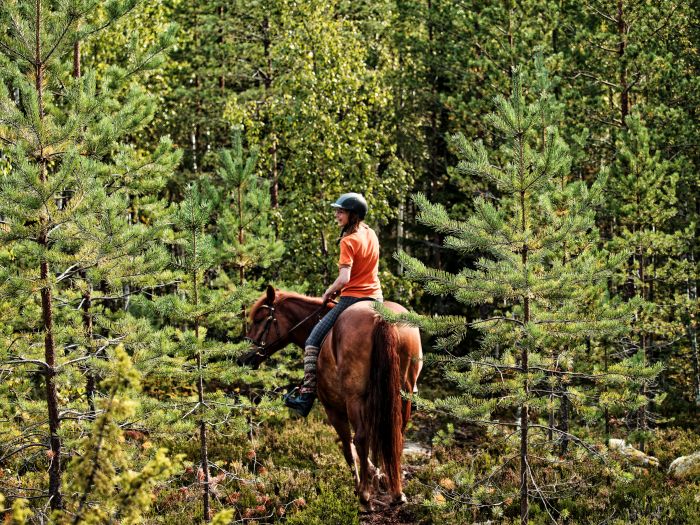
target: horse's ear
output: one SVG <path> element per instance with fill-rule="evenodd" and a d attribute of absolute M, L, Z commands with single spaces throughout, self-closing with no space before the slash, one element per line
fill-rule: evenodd
<path fill-rule="evenodd" d="M 266 301 L 268 305 L 273 305 L 275 298 L 275 294 L 276 292 L 274 287 L 268 284 L 267 289 L 267 301 Z"/>

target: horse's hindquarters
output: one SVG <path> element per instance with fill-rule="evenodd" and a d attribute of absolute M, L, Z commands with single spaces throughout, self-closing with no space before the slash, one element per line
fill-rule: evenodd
<path fill-rule="evenodd" d="M 322 345 L 317 366 L 318 394 L 333 425 L 341 438 L 345 457 L 352 468 L 356 464 L 351 452 L 353 448 L 348 425 L 352 426 L 361 475 L 358 490 L 362 503 L 367 503 L 371 489 L 371 480 L 377 473 L 369 461 L 370 454 L 381 458 L 383 470 L 387 476 L 392 495 L 397 502 L 403 501 L 400 464 L 403 431 L 410 415 L 410 403 L 405 402 L 400 395 L 401 390 L 412 392 L 422 364 L 420 337 L 417 329 L 405 326 L 399 328 L 389 324 L 379 317 L 368 302 L 355 304 L 342 313 Z M 391 310 L 405 310 L 397 306 Z"/>

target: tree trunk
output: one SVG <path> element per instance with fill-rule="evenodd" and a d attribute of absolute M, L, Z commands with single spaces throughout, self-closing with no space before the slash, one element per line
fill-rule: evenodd
<path fill-rule="evenodd" d="M 620 109 L 622 127 L 626 127 L 626 117 L 628 116 L 630 108 L 629 93 L 629 88 L 627 78 L 627 66 L 625 56 L 626 51 L 627 29 L 627 24 L 624 17 L 624 0 L 618 0 L 617 9 L 618 49 L 619 64 L 620 66 L 619 74 L 620 78 L 619 81 L 621 90 Z"/>
<path fill-rule="evenodd" d="M 262 26 L 262 35 L 263 53 L 266 71 L 262 76 L 265 96 L 265 105 L 267 106 L 265 112 L 265 119 L 269 128 L 270 146 L 269 150 L 271 166 L 271 184 L 270 189 L 271 205 L 273 209 L 279 208 L 279 177 L 277 161 L 277 138 L 272 125 L 272 120 L 269 110 L 269 104 L 268 100 L 271 95 L 271 90 L 273 75 L 272 66 L 271 49 L 270 22 L 267 16 L 263 19 Z M 275 227 L 276 235 L 279 228 Z"/>
<path fill-rule="evenodd" d="M 700 408 L 700 358 L 698 350 L 696 316 L 694 311 L 689 311 L 685 328 L 691 345 L 691 358 L 693 366 L 693 396 L 695 408 Z M 696 281 L 693 279 L 687 279 L 687 296 L 692 309 L 697 302 L 697 292 Z M 694 258 L 691 253 L 691 261 L 694 262 Z"/>
<path fill-rule="evenodd" d="M 63 505 L 61 489 L 61 440 L 59 433 L 60 423 L 56 382 L 56 355 L 53 325 L 52 290 L 52 277 L 48 261 L 43 257 L 40 263 L 40 275 L 43 285 L 41 291 L 42 316 L 44 328 L 44 354 L 46 365 L 45 374 L 47 406 L 50 438 L 49 495 L 51 509 L 61 509 Z M 37 0 L 35 7 L 35 85 L 38 101 L 39 117 L 43 122 L 44 116 L 43 98 L 44 68 L 41 55 L 41 27 L 42 23 L 41 10 L 41 0 Z M 38 242 L 44 250 L 49 250 L 49 240 L 48 236 L 50 219 L 44 211 L 40 216 L 40 232 Z M 48 185 L 47 162 L 43 144 L 40 144 L 39 158 L 40 168 L 40 181 L 42 185 Z"/>
<path fill-rule="evenodd" d="M 569 438 L 568 434 L 569 432 L 569 400 L 562 388 L 562 395 L 560 407 L 560 424 L 559 429 L 561 432 L 560 455 L 565 456 L 568 450 Z"/>
<path fill-rule="evenodd" d="M 693 393 L 694 403 L 696 407 L 700 407 L 700 358 L 698 354 L 697 331 L 694 323 L 694 319 L 690 318 L 686 325 L 686 330 L 691 346 L 691 356 L 693 367 Z"/>
<path fill-rule="evenodd" d="M 191 167 L 193 172 L 195 173 L 199 170 L 198 161 L 198 151 L 200 147 L 200 139 L 199 141 L 200 130 L 199 121 L 195 120 L 190 131 L 190 135 L 192 158 L 192 163 Z M 194 115 L 195 119 L 200 119 L 202 114 L 201 87 L 200 71 L 196 70 L 195 69 L 195 108 Z M 195 49 L 199 49 L 199 39 L 198 26 L 199 28 L 198 14 L 195 12 L 194 21 L 194 37 Z"/>
<path fill-rule="evenodd" d="M 208 465 L 208 455 L 206 425 L 203 415 L 199 421 L 200 439 L 200 448 L 203 490 L 203 513 L 205 522 L 210 522 L 210 479 Z M 203 364 L 201 346 L 199 341 L 200 325 L 200 321 L 198 317 L 195 320 L 195 334 L 197 343 L 197 350 L 196 361 L 199 374 L 197 386 L 199 409 L 203 412 L 205 407 L 204 400 L 203 373 Z M 194 299 L 195 308 L 198 304 L 198 282 L 197 270 L 192 271 Z M 196 253 L 196 234 L 193 234 L 193 253 Z"/>
<path fill-rule="evenodd" d="M 224 45 L 224 39 L 225 29 L 224 25 L 225 17 L 225 8 L 223 3 L 219 5 L 218 11 L 220 26 L 219 40 L 219 44 L 222 51 L 222 59 L 221 70 L 219 78 L 219 87 L 222 92 L 222 96 L 224 95 L 226 86 L 225 77 L 225 72 L 227 69 L 227 65 L 226 60 L 227 56 L 226 51 Z"/>
<path fill-rule="evenodd" d="M 404 247 L 404 227 L 405 205 L 403 199 L 401 199 L 398 206 L 397 227 L 397 252 L 402 252 Z M 397 272 L 399 276 L 402 276 L 404 272 L 404 267 L 400 263 L 398 266 Z"/>
<path fill-rule="evenodd" d="M 51 286 L 48 282 L 51 278 L 48 262 L 42 260 L 40 271 L 42 280 L 46 283 L 41 291 L 42 307 L 45 335 L 44 345 L 45 349 L 46 373 L 46 390 L 48 414 L 50 437 L 49 495 L 52 509 L 59 509 L 63 506 L 61 490 L 61 440 L 58 434 L 60 423 L 56 382 L 55 344 L 53 330 L 52 291 Z M 46 248 L 47 243 L 45 230 L 41 236 L 40 244 Z"/>
<path fill-rule="evenodd" d="M 94 357 L 93 338 L 93 317 L 91 311 L 91 283 L 88 282 L 85 272 L 81 272 L 81 277 L 86 281 L 87 289 L 82 298 L 82 315 L 83 329 L 86 340 L 87 351 L 87 355 Z M 89 365 L 85 366 L 86 376 L 86 396 L 91 419 L 95 417 L 95 407 L 94 400 L 96 388 L 96 378 Z"/>
<path fill-rule="evenodd" d="M 324 278 L 323 282 L 325 287 L 327 287 L 331 284 L 330 279 L 331 279 L 329 270 L 326 262 L 328 258 L 328 248 L 326 238 L 323 229 L 320 229 L 320 245 L 322 256 L 324 272 Z"/>
<path fill-rule="evenodd" d="M 73 78 L 81 78 L 81 41 L 75 41 L 73 49 Z"/>
<path fill-rule="evenodd" d="M 205 522 L 209 522 L 211 517 L 210 506 L 210 478 L 208 466 L 208 453 L 207 444 L 206 423 L 203 417 L 199 420 L 200 440 L 201 467 L 203 475 L 203 513 Z M 200 372 L 198 383 L 198 398 L 200 405 L 200 409 L 204 410 L 204 395 L 202 371 L 202 361 L 201 350 L 198 350 L 197 359 L 197 365 Z M 198 338 L 199 333 L 199 326 L 197 322 L 195 329 Z"/>
<path fill-rule="evenodd" d="M 440 192 L 438 165 L 440 137 L 439 122 L 439 90 L 436 82 L 439 73 L 435 65 L 434 49 L 436 32 L 433 21 L 433 7 L 432 0 L 428 0 L 427 6 L 428 10 L 428 36 L 430 56 L 429 69 L 430 69 L 429 78 L 431 94 L 429 120 L 430 124 L 429 149 L 430 175 L 428 181 L 428 195 L 431 201 L 435 201 Z M 441 235 L 435 231 L 432 235 L 432 243 L 430 249 L 432 254 L 433 268 L 442 269 L 442 252 L 440 248 L 442 241 Z"/>
<path fill-rule="evenodd" d="M 608 407 L 604 408 L 604 422 L 606 440 L 610 435 L 610 419 Z M 608 362 L 609 356 L 608 347 L 607 342 L 604 346 L 604 373 L 607 374 L 608 370 Z"/>
<path fill-rule="evenodd" d="M 555 397 L 559 390 L 559 386 L 561 383 L 560 377 L 551 388 L 549 395 L 549 400 L 551 405 L 552 405 L 549 409 L 548 417 L 547 440 L 551 443 L 554 437 L 553 435 L 553 431 L 555 424 L 555 411 L 553 406 Z M 555 363 L 555 353 L 553 350 L 551 354 L 552 363 Z"/>
<path fill-rule="evenodd" d="M 640 408 L 639 421 L 639 429 L 645 432 L 649 427 L 648 416 L 649 404 L 650 402 L 648 389 L 645 382 L 642 388 L 642 394 L 646 400 L 645 405 Z M 639 295 L 644 300 L 648 300 L 645 281 L 646 281 L 645 262 L 643 247 L 639 245 L 639 272 L 640 288 Z M 640 343 L 643 360 L 643 366 L 647 366 L 650 362 L 649 349 L 647 334 L 642 323 L 640 327 L 641 334 L 640 337 Z M 643 452 L 645 451 L 645 445 L 644 441 L 640 441 L 638 448 Z"/>
<path fill-rule="evenodd" d="M 237 189 L 238 235 L 237 235 L 239 246 L 243 245 L 245 239 L 244 220 L 244 215 L 243 182 L 240 182 Z M 247 316 L 245 303 L 243 303 L 241 307 L 242 332 L 241 336 L 244 337 L 247 333 Z M 239 286 L 242 287 L 245 282 L 245 267 L 241 259 L 239 262 Z"/>
<path fill-rule="evenodd" d="M 529 499 L 528 495 L 529 489 L 528 441 L 529 407 L 526 402 L 521 406 L 520 423 L 521 438 L 520 443 L 520 516 L 522 525 L 527 525 L 529 512 Z M 521 360 L 522 372 L 525 377 L 523 381 L 524 387 L 526 394 L 529 388 L 527 376 L 528 370 L 528 353 L 527 344 L 524 344 L 521 354 Z M 524 307 L 525 319 L 529 319 L 529 300 L 526 297 Z"/>
<path fill-rule="evenodd" d="M 529 512 L 529 481 L 528 442 L 529 408 L 527 400 L 521 405 L 520 424 L 521 435 L 520 446 L 520 513 L 521 525 L 527 525 Z M 521 353 L 521 370 L 523 374 L 523 383 L 524 393 L 527 398 L 529 390 L 528 374 L 529 370 L 528 359 L 528 342 L 524 341 Z M 527 225 L 525 191 L 521 189 L 520 196 L 522 226 L 522 232 L 526 231 Z M 530 295 L 526 293 L 523 299 L 523 322 L 526 324 L 530 322 Z M 525 243 L 522 248 L 522 258 L 523 270 L 527 279 L 528 247 Z M 521 138 L 520 151 L 521 175 L 524 169 L 524 155 Z"/>

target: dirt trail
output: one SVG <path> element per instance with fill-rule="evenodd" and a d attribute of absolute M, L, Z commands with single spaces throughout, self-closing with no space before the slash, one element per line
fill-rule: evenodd
<path fill-rule="evenodd" d="M 387 506 L 386 508 L 374 512 L 374 513 L 361 515 L 360 520 L 360 525 L 413 525 L 416 523 L 410 513 L 406 511 L 404 506 L 396 507 L 391 507 Z"/>

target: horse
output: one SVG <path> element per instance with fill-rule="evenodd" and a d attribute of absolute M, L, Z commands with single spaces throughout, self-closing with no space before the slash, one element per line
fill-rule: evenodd
<path fill-rule="evenodd" d="M 407 325 L 391 325 L 372 308 L 372 301 L 362 301 L 351 306 L 341 314 L 321 345 L 317 366 L 317 395 L 341 441 L 343 454 L 352 472 L 355 488 L 363 509 L 371 512 L 370 489 L 380 484 L 387 485 L 394 505 L 406 502 L 401 480 L 401 456 L 403 449 L 403 435 L 411 413 L 411 401 L 401 397 L 401 390 L 413 393 L 422 367 L 422 347 L 418 329 Z M 322 304 L 322 299 L 280 290 L 268 286 L 266 291 L 250 308 L 247 338 L 255 349 L 239 359 L 239 363 L 258 367 L 260 363 L 292 342 L 303 349 L 305 340 L 319 319 L 332 308 L 333 304 Z M 384 306 L 392 312 L 403 313 L 406 309 L 397 303 L 385 302 Z M 383 467 L 383 473 L 373 465 L 369 456 Z M 358 461 L 360 466 L 359 477 L 357 469 Z"/>

